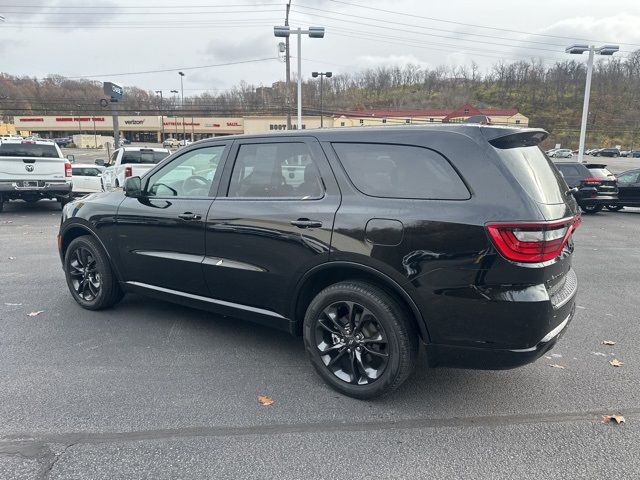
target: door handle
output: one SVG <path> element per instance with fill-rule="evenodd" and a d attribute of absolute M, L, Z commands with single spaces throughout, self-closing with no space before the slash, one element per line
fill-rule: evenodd
<path fill-rule="evenodd" d="M 185 220 L 199 220 L 202 218 L 201 215 L 195 214 L 191 212 L 185 212 L 185 213 L 178 215 L 178 218 Z"/>
<path fill-rule="evenodd" d="M 313 220 L 310 220 L 306 218 L 301 218 L 296 220 L 290 221 L 291 225 L 296 226 L 300 228 L 318 228 L 322 227 L 322 222 Z"/>

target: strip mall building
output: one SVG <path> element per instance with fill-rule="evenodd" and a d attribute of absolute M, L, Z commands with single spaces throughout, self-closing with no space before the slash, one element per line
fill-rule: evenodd
<path fill-rule="evenodd" d="M 206 117 L 126 116 L 122 114 L 119 118 L 120 135 L 134 142 L 158 142 L 170 137 L 181 139 L 185 137 L 194 140 L 210 137 L 244 133 L 255 134 L 286 129 L 286 116 Z M 494 124 L 528 127 L 529 120 L 516 109 L 479 109 L 467 104 L 455 110 L 365 110 L 336 112 L 331 116 L 324 116 L 323 123 L 325 127 L 356 127 L 361 126 L 419 124 L 461 122 L 472 116 L 481 115 L 489 117 Z M 91 133 L 113 135 L 112 116 L 72 116 L 62 115 L 44 116 L 32 115 L 30 116 L 16 116 L 14 120 L 15 130 L 23 134 L 35 133 L 46 138 L 66 137 L 81 133 L 87 134 Z M 320 128 L 320 116 L 304 116 L 302 124 L 303 129 Z M 292 119 L 295 125 L 295 114 Z"/>

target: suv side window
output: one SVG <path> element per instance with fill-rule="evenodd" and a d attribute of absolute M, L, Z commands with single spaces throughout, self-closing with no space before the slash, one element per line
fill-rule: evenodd
<path fill-rule="evenodd" d="M 395 198 L 464 200 L 470 198 L 470 192 L 456 171 L 445 157 L 431 149 L 408 145 L 361 143 L 332 143 L 333 147 L 351 181 L 358 190 L 367 195 L 376 197 Z"/>
<path fill-rule="evenodd" d="M 307 144 L 303 142 L 276 142 L 260 144 L 244 144 L 240 146 L 231 177 L 228 194 L 229 197 L 252 198 L 276 198 L 299 199 L 304 200 L 321 198 L 325 192 L 318 168 Z"/>
<path fill-rule="evenodd" d="M 179 197 L 200 197 L 209 195 L 217 172 L 226 145 L 217 145 L 189 151 L 178 157 L 152 175 L 148 183 L 146 191 L 148 196 Z"/>
<path fill-rule="evenodd" d="M 562 172 L 564 176 L 571 177 L 576 177 L 581 176 L 581 173 L 576 166 L 567 164 L 555 164 L 556 167 Z"/>

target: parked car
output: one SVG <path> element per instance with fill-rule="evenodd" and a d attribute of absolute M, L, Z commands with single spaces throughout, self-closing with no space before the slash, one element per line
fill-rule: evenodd
<path fill-rule="evenodd" d="M 572 150 L 568 149 L 558 149 L 554 151 L 549 156 L 552 158 L 572 158 L 573 156 Z"/>
<path fill-rule="evenodd" d="M 636 158 L 640 158 L 640 150 L 632 150 L 628 156 L 631 157 Z"/>
<path fill-rule="evenodd" d="M 119 146 L 121 147 L 126 145 L 130 145 L 131 143 L 132 142 L 128 139 L 123 137 L 119 139 Z"/>
<path fill-rule="evenodd" d="M 597 148 L 593 148 L 593 149 L 586 150 L 585 153 L 587 155 L 595 156 L 597 152 L 598 152 L 602 149 Z"/>
<path fill-rule="evenodd" d="M 104 167 L 90 164 L 72 164 L 72 171 L 73 178 L 72 197 L 81 197 L 91 193 L 94 193 L 103 191 L 102 178 Z"/>
<path fill-rule="evenodd" d="M 102 174 L 103 184 L 105 189 L 119 188 L 123 185 L 126 178 L 133 176 L 141 176 L 169 155 L 170 151 L 165 148 L 133 147 L 121 147 L 113 152 L 107 164 L 102 160 L 97 160 L 96 164 L 106 167 Z"/>
<path fill-rule="evenodd" d="M 615 204 L 617 201 L 617 183 L 614 177 L 606 169 L 606 165 L 598 164 L 585 164 L 578 162 L 564 162 L 555 162 L 555 165 L 562 174 L 567 185 L 571 188 L 575 189 L 574 196 L 581 209 L 586 213 L 595 213 L 601 211 L 606 205 Z"/>
<path fill-rule="evenodd" d="M 163 147 L 170 148 L 176 148 L 180 146 L 181 146 L 180 140 L 171 137 L 166 139 L 163 142 Z"/>
<path fill-rule="evenodd" d="M 45 141 L 5 140 L 0 143 L 0 213 L 3 209 L 3 204 L 8 201 L 20 199 L 30 203 L 34 203 L 44 198 L 49 199 L 57 199 L 62 205 L 69 199 L 72 187 L 71 176 L 72 178 L 71 164 L 63 155 L 59 147 L 53 142 Z"/>
<path fill-rule="evenodd" d="M 555 151 L 560 150 L 556 148 L 552 148 L 554 149 L 550 149 L 546 151 L 545 150 L 545 154 L 550 157 L 552 156 Z"/>
<path fill-rule="evenodd" d="M 626 206 L 631 206 L 636 207 L 640 206 L 640 169 L 635 169 L 633 170 L 629 170 L 617 175 L 618 191 L 618 199 L 616 203 L 607 205 L 607 209 L 614 211 L 620 210 Z"/>
<path fill-rule="evenodd" d="M 623 150 L 625 151 L 620 151 L 620 156 L 623 157 L 628 157 L 630 155 L 631 151 L 629 150 Z"/>
<path fill-rule="evenodd" d="M 614 157 L 618 157 L 620 156 L 620 152 L 621 151 L 616 148 L 602 148 L 592 154 L 594 156 Z"/>
<path fill-rule="evenodd" d="M 54 138 L 53 140 L 58 146 L 62 147 L 66 147 L 70 144 L 74 142 L 73 141 L 71 138 L 66 137 L 62 137 L 60 138 Z"/>
<path fill-rule="evenodd" d="M 430 365 L 494 369 L 511 368 L 534 361 L 550 349 L 566 329 L 574 313 L 577 279 L 571 266 L 573 247 L 572 234 L 580 222 L 579 209 L 561 176 L 537 145 L 548 135 L 543 130 L 457 124 L 434 127 L 306 130 L 278 135 L 220 137 L 201 141 L 178 151 L 141 177 L 128 177 L 122 191 L 107 192 L 70 203 L 63 212 L 58 244 L 70 293 L 81 307 L 97 311 L 115 305 L 126 292 L 135 292 L 265 324 L 302 336 L 310 361 L 325 382 L 346 395 L 367 399 L 389 392 L 403 383 L 413 370 L 420 342 L 424 344 Z M 292 166 L 304 167 L 302 178 L 287 173 Z"/>

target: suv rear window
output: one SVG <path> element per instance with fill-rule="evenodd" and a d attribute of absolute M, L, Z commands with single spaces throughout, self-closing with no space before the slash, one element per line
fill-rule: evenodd
<path fill-rule="evenodd" d="M 539 203 L 548 204 L 557 204 L 564 203 L 562 181 L 551 162 L 537 146 L 524 146 L 513 148 L 499 148 L 493 147 L 496 152 L 510 172 L 530 197 Z"/>
<path fill-rule="evenodd" d="M 121 164 L 156 164 L 160 162 L 170 154 L 167 152 L 148 150 L 141 150 L 139 151 L 124 151 L 122 159 Z"/>
<path fill-rule="evenodd" d="M 615 177 L 608 169 L 604 168 L 589 168 L 589 171 L 593 177 L 603 179 L 611 179 L 611 180 L 615 179 Z"/>
<path fill-rule="evenodd" d="M 463 200 L 471 198 L 469 191 L 458 174 L 445 157 L 432 150 L 421 147 L 392 144 L 358 143 L 332 143 L 333 147 L 353 184 L 361 192 L 370 196 L 389 198 L 437 199 L 446 200 Z"/>
<path fill-rule="evenodd" d="M 55 144 L 14 143 L 13 143 L 0 143 L 0 156 L 13 157 L 23 157 L 46 158 L 61 158 L 55 145 Z"/>

